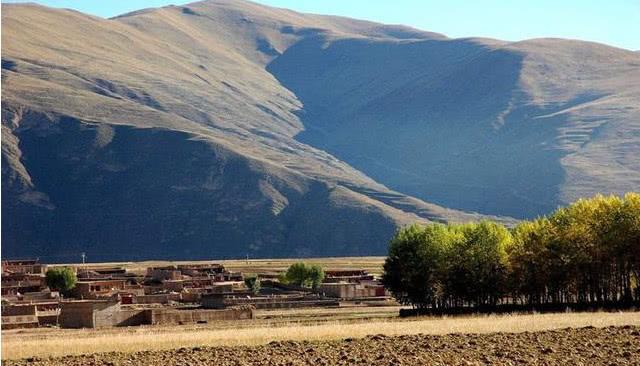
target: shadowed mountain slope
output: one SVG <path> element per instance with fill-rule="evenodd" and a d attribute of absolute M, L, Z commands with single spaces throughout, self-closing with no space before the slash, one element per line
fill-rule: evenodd
<path fill-rule="evenodd" d="M 211 0 L 185 5 L 143 10 L 108 19 L 34 5 L 2 5 L 2 212 L 6 215 L 2 233 L 5 255 L 60 258 L 85 251 L 95 259 L 158 258 L 198 258 L 222 256 L 279 256 L 384 254 L 388 238 L 398 226 L 415 221 L 465 221 L 484 217 L 442 207 L 494 215 L 530 218 L 583 195 L 636 190 L 640 187 L 640 106 L 640 54 L 596 44 L 549 39 L 512 43 L 483 39 L 450 39 L 436 33 L 345 18 L 297 13 L 242 1 Z"/>
<path fill-rule="evenodd" d="M 640 58 L 634 53 L 597 44 L 564 40 L 544 39 L 510 44 L 480 39 L 399 41 L 350 39 L 327 42 L 323 36 L 297 43 L 267 68 L 304 103 L 305 112 L 301 119 L 307 128 L 298 136 L 299 140 L 327 151 L 395 190 L 451 207 L 523 218 L 542 214 L 578 198 L 599 193 L 620 193 L 640 188 L 640 102 Z M 306 73 L 296 72 L 304 64 Z"/>

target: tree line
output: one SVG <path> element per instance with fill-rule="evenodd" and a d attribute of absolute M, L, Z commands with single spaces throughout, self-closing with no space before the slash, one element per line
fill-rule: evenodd
<path fill-rule="evenodd" d="M 399 302 L 419 308 L 443 309 L 462 308 L 492 308 L 504 304 L 537 306 L 547 304 L 631 304 L 640 301 L 640 193 L 628 193 L 623 197 L 598 195 L 593 198 L 580 200 L 549 215 L 529 221 L 523 221 L 510 229 L 496 222 L 484 221 L 477 223 L 412 225 L 398 231 L 391 241 L 388 256 L 384 265 L 383 283 Z"/>

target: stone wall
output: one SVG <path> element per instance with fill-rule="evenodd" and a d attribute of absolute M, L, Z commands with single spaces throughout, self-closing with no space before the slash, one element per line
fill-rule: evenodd
<path fill-rule="evenodd" d="M 38 319 L 36 315 L 30 315 L 8 316 L 4 316 L 4 314 L 1 318 L 1 326 L 2 330 L 22 328 L 34 328 L 38 327 Z"/>
<path fill-rule="evenodd" d="M 237 307 L 220 310 L 200 309 L 185 310 L 163 309 L 150 309 L 146 310 L 150 324 L 157 325 L 188 324 L 213 322 L 211 321 L 231 320 L 254 319 L 253 307 Z"/>
<path fill-rule="evenodd" d="M 61 311 L 59 321 L 62 328 L 94 328 L 94 309 L 93 302 L 85 301 L 79 301 L 77 302 L 63 302 L 61 305 Z M 105 302 L 105 304 L 111 304 L 111 306 L 117 306 L 117 304 Z"/>
<path fill-rule="evenodd" d="M 201 303 L 204 308 L 213 309 L 220 309 L 237 306 L 252 306 L 258 309 L 298 308 L 305 307 L 312 307 L 335 306 L 339 306 L 339 301 L 334 299 L 321 299 L 317 297 L 300 295 L 292 295 L 268 297 L 229 297 L 222 294 L 207 294 L 202 296 Z"/>
<path fill-rule="evenodd" d="M 121 308 L 116 311 L 110 312 L 100 312 L 96 314 L 96 327 L 130 326 L 137 326 L 147 324 L 149 324 L 147 310 L 143 309 L 125 309 Z"/>
<path fill-rule="evenodd" d="M 231 308 L 220 310 L 198 309 L 184 309 L 164 308 L 140 309 L 123 307 L 118 303 L 105 301 L 101 302 L 80 301 L 76 302 L 63 303 L 60 318 L 60 324 L 62 328 L 99 328 L 119 326 L 134 326 L 146 324 L 161 324 L 165 325 L 203 323 L 214 321 L 250 319 L 254 318 L 253 307 L 248 306 Z"/>
<path fill-rule="evenodd" d="M 21 304 L 19 305 L 9 304 L 2 306 L 2 316 L 10 316 L 33 315 L 37 315 L 37 308 L 35 304 Z"/>
<path fill-rule="evenodd" d="M 141 304 L 168 304 L 171 300 L 176 302 L 181 300 L 180 294 L 175 293 L 173 294 L 154 294 L 139 296 L 136 297 L 136 303 Z"/>

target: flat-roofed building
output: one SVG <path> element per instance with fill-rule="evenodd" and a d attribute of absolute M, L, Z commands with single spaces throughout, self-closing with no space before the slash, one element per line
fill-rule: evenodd
<path fill-rule="evenodd" d="M 160 267 L 151 267 L 147 268 L 147 276 L 155 281 L 159 281 L 159 282 L 167 280 L 181 280 L 183 276 L 181 271 L 175 266 L 164 266 Z"/>
<path fill-rule="evenodd" d="M 387 295 L 383 286 L 378 284 L 363 284 L 351 282 L 341 282 L 339 283 L 324 283 L 319 286 L 318 291 L 326 296 L 344 299 L 351 299 L 375 297 L 383 297 Z"/>
<path fill-rule="evenodd" d="M 75 301 L 62 302 L 61 306 L 60 321 L 61 328 L 97 328 L 107 326 L 111 326 L 114 322 L 109 319 L 114 317 L 115 313 L 120 310 L 120 305 L 117 301 L 107 300 L 79 300 Z"/>
<path fill-rule="evenodd" d="M 114 279 L 112 280 L 94 280 L 78 281 L 73 291 L 74 295 L 80 299 L 95 299 L 103 297 L 111 297 L 119 291 L 126 289 L 126 280 L 118 280 Z"/>
<path fill-rule="evenodd" d="M 22 273 L 39 274 L 43 274 L 46 270 L 46 265 L 40 263 L 38 259 L 18 259 L 14 260 L 1 260 L 1 267 L 2 273 Z"/>

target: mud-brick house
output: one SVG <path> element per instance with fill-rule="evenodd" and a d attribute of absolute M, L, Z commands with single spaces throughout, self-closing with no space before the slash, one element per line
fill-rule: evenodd
<path fill-rule="evenodd" d="M 242 293 L 236 292 L 234 293 L 210 293 L 201 295 L 201 306 L 206 309 L 219 309 L 234 308 L 240 306 L 250 306 L 259 309 L 291 308 L 337 306 L 340 304 L 336 299 L 324 299 L 315 294 L 302 294 L 302 293 L 283 295 L 255 296 L 249 292 Z"/>
<path fill-rule="evenodd" d="M 167 280 L 182 280 L 182 272 L 175 266 L 163 266 L 159 267 L 151 267 L 147 268 L 147 277 L 155 281 L 161 282 Z"/>
<path fill-rule="evenodd" d="M 59 313 L 59 308 L 60 304 L 58 299 L 41 299 L 37 300 L 19 301 L 2 304 L 2 323 L 3 329 L 22 328 L 28 328 L 47 325 L 56 324 Z"/>
<path fill-rule="evenodd" d="M 362 298 L 383 297 L 387 295 L 383 286 L 378 284 L 367 284 L 348 282 L 342 282 L 340 283 L 324 283 L 320 285 L 318 291 L 326 296 L 343 299 L 355 299 Z"/>
<path fill-rule="evenodd" d="M 46 270 L 46 265 L 39 263 L 39 259 L 29 259 L 25 260 L 1 260 L 1 269 L 3 274 L 8 273 L 15 273 L 38 274 L 44 274 Z"/>
<path fill-rule="evenodd" d="M 110 297 L 126 289 L 126 280 L 114 279 L 110 280 L 94 280 L 78 281 L 73 291 L 76 298 L 81 299 L 94 299 Z"/>
<path fill-rule="evenodd" d="M 17 305 L 12 304 L 10 305 L 3 305 L 2 307 L 1 326 L 3 330 L 21 328 L 35 328 L 39 325 L 36 305 L 31 304 Z"/>
<path fill-rule="evenodd" d="M 42 290 L 46 287 L 45 278 L 44 274 L 38 274 L 19 272 L 12 272 L 3 272 L 0 282 L 1 282 L 1 294 L 4 296 L 15 296 L 29 292 L 38 292 Z"/>
<path fill-rule="evenodd" d="M 147 309 L 146 312 L 148 323 L 154 325 L 174 325 L 189 324 L 206 323 L 219 321 L 238 320 L 246 320 L 254 318 L 254 308 L 251 306 L 239 306 L 230 308 L 218 310 L 214 309 L 183 309 L 157 308 Z"/>
<path fill-rule="evenodd" d="M 223 265 L 213 263 L 215 264 L 194 264 L 178 265 L 177 269 L 181 271 L 181 273 L 187 275 L 191 277 L 212 277 L 221 276 L 219 280 L 223 280 L 222 276 L 226 271 Z"/>
<path fill-rule="evenodd" d="M 34 282 L 26 281 L 15 285 L 10 285 L 2 284 L 0 287 L 0 293 L 3 298 L 8 297 L 18 297 L 25 293 L 39 292 L 43 289 L 39 282 Z"/>
<path fill-rule="evenodd" d="M 323 282 L 328 283 L 335 283 L 344 282 L 359 283 L 365 281 L 372 281 L 376 278 L 365 270 L 328 270 L 324 272 L 326 273 Z"/>
<path fill-rule="evenodd" d="M 128 273 L 124 267 L 114 267 L 92 266 L 79 266 L 75 268 L 78 278 L 83 279 L 125 279 L 134 275 Z"/>
<path fill-rule="evenodd" d="M 61 303 L 60 324 L 61 328 L 98 328 L 118 326 L 134 326 L 148 323 L 147 316 L 144 310 L 123 308 L 119 302 L 114 300 L 76 300 Z"/>
<path fill-rule="evenodd" d="M 79 300 L 75 301 L 63 302 L 60 317 L 60 327 L 65 328 L 101 328 L 119 326 L 134 326 L 146 324 L 156 325 L 187 324 L 203 323 L 226 320 L 235 320 L 252 319 L 254 315 L 253 307 L 247 306 L 219 310 L 184 308 L 180 309 L 165 307 L 140 308 L 138 307 L 122 306 L 119 302 L 111 300 Z"/>

